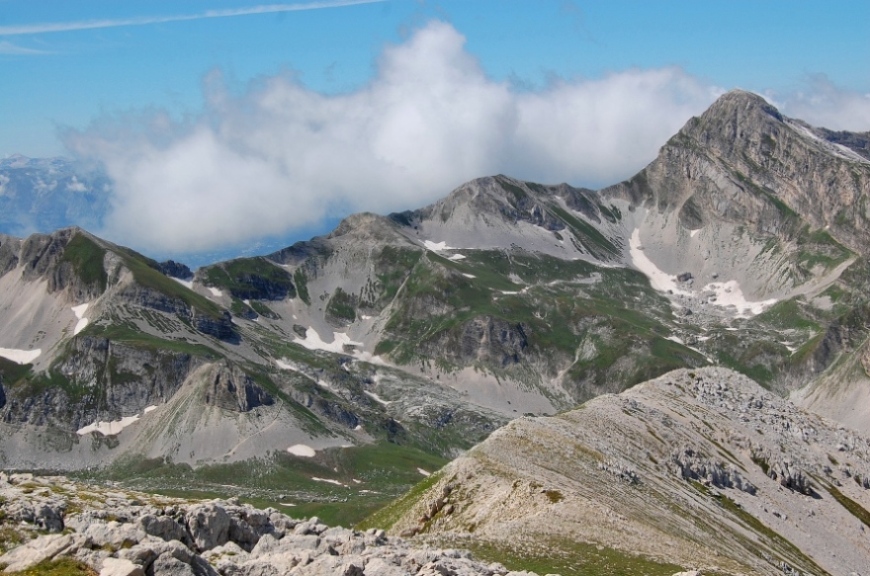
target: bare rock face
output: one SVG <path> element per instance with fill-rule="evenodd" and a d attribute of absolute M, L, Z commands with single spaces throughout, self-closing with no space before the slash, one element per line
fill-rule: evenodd
<path fill-rule="evenodd" d="M 222 364 L 216 370 L 212 377 L 211 383 L 206 395 L 206 403 L 223 409 L 241 412 L 247 412 L 261 406 L 274 404 L 274 399 L 251 379 L 248 375 L 236 367 Z"/>
<path fill-rule="evenodd" d="M 753 226 L 759 234 L 793 234 L 796 214 L 815 228 L 823 228 L 855 251 L 870 249 L 867 221 L 870 216 L 860 199 L 870 194 L 870 162 L 861 152 L 858 135 L 838 139 L 828 131 L 813 128 L 799 121 L 786 118 L 760 96 L 737 90 L 722 96 L 702 116 L 691 119 L 662 149 L 658 158 L 630 181 L 605 189 L 602 193 L 609 196 L 626 198 L 639 205 L 648 205 L 661 212 L 677 211 L 686 229 L 695 229 L 721 221 Z"/>

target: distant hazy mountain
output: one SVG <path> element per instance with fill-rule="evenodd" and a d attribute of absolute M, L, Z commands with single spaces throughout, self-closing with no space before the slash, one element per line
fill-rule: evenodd
<path fill-rule="evenodd" d="M 74 225 L 92 229 L 99 228 L 106 210 L 111 181 L 99 171 L 89 169 L 65 158 L 52 158 L 36 159 L 14 155 L 0 160 L 0 230 L 9 234 L 24 235 L 37 231 L 49 231 Z"/>

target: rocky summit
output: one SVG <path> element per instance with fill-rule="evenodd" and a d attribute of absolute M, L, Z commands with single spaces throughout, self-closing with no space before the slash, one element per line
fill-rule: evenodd
<path fill-rule="evenodd" d="M 160 262 L 75 227 L 21 237 L 0 234 L 0 467 L 12 471 L 44 470 L 123 487 L 243 498 L 277 508 L 291 504 L 330 521 L 393 529 L 409 538 L 471 548 L 475 554 L 545 573 L 673 573 L 697 567 L 712 573 L 781 572 L 845 574 L 866 569 L 867 464 L 864 435 L 870 433 L 870 235 L 870 135 L 826 130 L 786 116 L 756 94 L 729 91 L 662 145 L 658 156 L 634 177 L 597 191 L 493 175 L 469 181 L 429 206 L 388 215 L 354 214 L 329 233 L 264 255 L 221 261 L 192 271 L 180 262 Z M 76 174 L 73 163 L 13 158 L 0 163 L 13 191 L 2 202 L 25 201 L 25 188 L 49 168 L 68 188 L 103 189 L 99 174 Z M 524 546 L 507 546 L 514 534 L 529 535 Z"/>

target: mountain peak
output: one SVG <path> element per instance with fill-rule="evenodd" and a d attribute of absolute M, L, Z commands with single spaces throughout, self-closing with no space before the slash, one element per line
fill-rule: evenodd
<path fill-rule="evenodd" d="M 736 114 L 741 114 L 745 117 L 761 113 L 782 121 L 783 118 L 779 111 L 763 97 L 757 94 L 740 89 L 736 89 L 728 92 L 718 98 L 702 116 L 722 116 L 720 115 L 732 116 Z"/>

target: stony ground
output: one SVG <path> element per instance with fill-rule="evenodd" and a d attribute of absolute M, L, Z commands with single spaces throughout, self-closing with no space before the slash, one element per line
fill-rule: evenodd
<path fill-rule="evenodd" d="M 51 561 L 82 564 L 102 576 L 272 576 L 285 575 L 396 576 L 489 575 L 532 576 L 531 572 L 512 572 L 500 565 L 475 561 L 467 551 L 424 548 L 374 529 L 363 532 L 323 525 L 316 517 L 305 520 L 293 519 L 273 509 L 259 510 L 232 499 L 224 501 L 188 501 L 78 484 L 62 477 L 38 477 L 28 474 L 0 475 L 0 551 L 6 551 L 0 558 L 3 573 L 37 572 Z"/>

